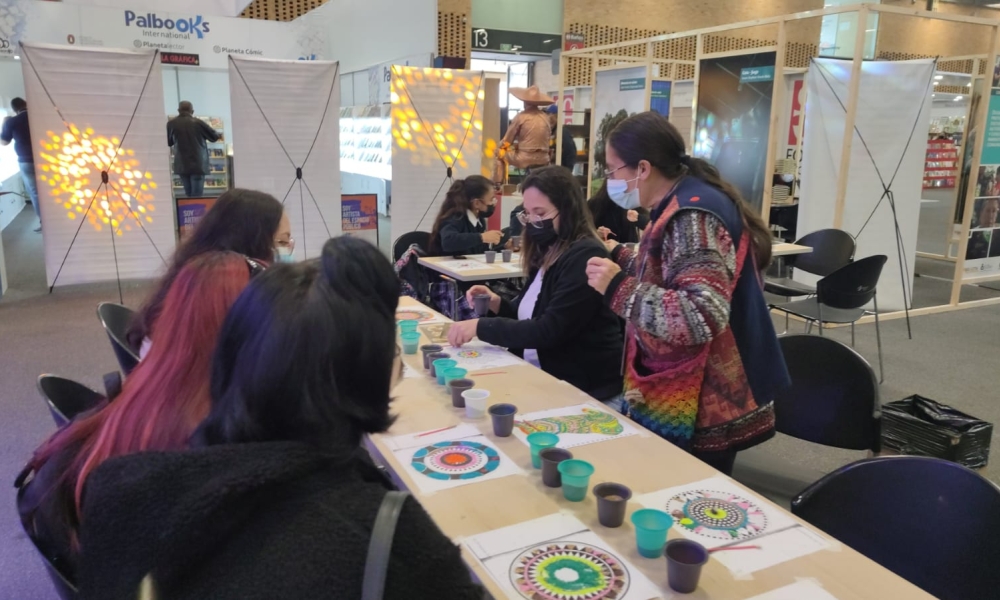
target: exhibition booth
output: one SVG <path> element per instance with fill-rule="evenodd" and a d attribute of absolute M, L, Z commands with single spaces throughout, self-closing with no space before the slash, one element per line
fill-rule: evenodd
<path fill-rule="evenodd" d="M 1000 100 L 1000 83 L 995 79 L 997 23 L 992 20 L 876 4 L 842 6 L 566 51 L 559 56 L 558 96 L 580 93 L 565 85 L 567 68 L 590 70 L 594 86 L 585 108 L 576 103 L 574 113 L 590 108 L 589 178 L 594 189 L 603 170 L 603 139 L 615 123 L 638 111 L 669 109 L 668 117 L 687 139 L 690 154 L 708 160 L 769 220 L 776 237 L 795 230 L 798 236 L 827 227 L 845 230 L 857 240 L 855 260 L 876 254 L 889 257 L 878 283 L 878 307 L 883 319 L 998 303 L 1000 295 L 990 287 L 1000 280 L 1000 228 L 995 217 L 1000 188 L 993 184 L 1000 160 L 1000 144 L 992 134 L 993 122 L 1000 122 L 1000 102 L 980 100 L 983 96 Z M 982 39 L 982 55 L 912 60 L 864 59 L 873 38 L 859 30 L 846 45 L 852 58 L 819 57 L 818 46 L 803 43 L 808 25 L 836 15 L 866 24 L 871 17 L 934 20 L 944 36 L 951 27 L 973 27 Z M 681 84 L 693 86 L 693 111 L 681 115 L 675 97 Z M 797 271 L 794 278 L 813 285 L 818 277 Z M 938 242 L 917 255 L 925 237 Z M 922 218 L 923 205 L 941 204 Z M 924 200 L 930 191 L 941 196 Z"/>

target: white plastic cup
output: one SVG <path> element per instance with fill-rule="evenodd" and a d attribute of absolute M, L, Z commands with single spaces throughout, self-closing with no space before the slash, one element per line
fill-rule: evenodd
<path fill-rule="evenodd" d="M 470 389 L 462 392 L 462 396 L 465 401 L 465 405 L 466 417 L 470 419 L 480 419 L 485 417 L 488 400 L 490 396 L 490 391 L 479 389 Z"/>

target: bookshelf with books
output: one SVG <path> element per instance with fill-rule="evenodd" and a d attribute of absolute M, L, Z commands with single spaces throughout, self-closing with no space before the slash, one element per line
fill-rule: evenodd
<path fill-rule="evenodd" d="M 209 158 L 209 172 L 205 175 L 204 196 L 211 197 L 220 195 L 230 188 L 230 161 L 227 151 L 227 146 L 224 140 L 207 143 Z M 222 118 L 206 116 L 199 116 L 199 118 L 207 123 L 221 135 L 224 131 Z M 175 174 L 173 180 L 174 197 L 185 197 L 183 186 L 179 177 Z"/>
<path fill-rule="evenodd" d="M 955 187 L 958 170 L 958 150 L 954 142 L 949 139 L 933 139 L 928 142 L 926 154 L 923 182 L 923 189 L 946 189 Z"/>

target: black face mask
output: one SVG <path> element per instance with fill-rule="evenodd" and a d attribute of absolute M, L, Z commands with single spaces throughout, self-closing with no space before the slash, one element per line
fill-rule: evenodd
<path fill-rule="evenodd" d="M 524 233 L 541 249 L 545 250 L 558 239 L 558 234 L 554 226 L 554 219 L 544 219 L 537 224 L 541 226 L 530 224 L 524 228 Z"/>
<path fill-rule="evenodd" d="M 489 218 L 495 213 L 496 205 L 489 205 L 484 211 L 480 213 L 480 216 L 484 218 Z"/>

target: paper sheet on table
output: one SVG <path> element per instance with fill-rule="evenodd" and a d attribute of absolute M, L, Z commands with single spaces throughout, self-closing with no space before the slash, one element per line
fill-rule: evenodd
<path fill-rule="evenodd" d="M 483 565 L 507 596 L 512 598 L 577 597 L 581 586 L 590 580 L 595 588 L 588 597 L 613 598 L 617 600 L 646 600 L 669 597 L 633 566 L 621 557 L 595 533 L 575 517 L 561 513 L 547 516 L 467 538 L 463 543 Z"/>
<path fill-rule="evenodd" d="M 435 262 L 436 266 L 442 269 L 455 272 L 459 272 L 479 270 L 494 266 L 480 261 L 469 259 L 463 260 L 453 260 L 437 261 Z"/>
<path fill-rule="evenodd" d="M 448 319 L 435 313 L 430 309 L 422 306 L 413 308 L 402 306 L 396 309 L 396 320 L 418 320 L 421 324 L 432 323 L 448 323 Z"/>
<path fill-rule="evenodd" d="M 455 427 L 433 433 L 419 433 L 385 438 L 385 442 L 421 491 L 429 493 L 512 475 L 524 474 L 521 469 L 473 426 L 468 424 L 462 424 Z"/>
<path fill-rule="evenodd" d="M 500 369 L 505 367 L 526 364 L 523 360 L 500 347 L 494 346 L 478 340 L 474 340 L 458 348 L 452 347 L 446 347 L 444 351 L 457 361 L 457 367 L 467 369 L 470 375 L 482 371 Z"/>
<path fill-rule="evenodd" d="M 837 598 L 822 588 L 818 583 L 813 580 L 801 580 L 796 583 L 773 590 L 764 594 L 749 598 L 746 600 L 837 600 Z"/>
<path fill-rule="evenodd" d="M 403 367 L 403 378 L 405 379 L 422 377 L 423 373 L 404 364 Z"/>
<path fill-rule="evenodd" d="M 452 324 L 447 322 L 443 323 L 431 323 L 424 325 L 420 325 L 418 328 L 421 333 L 433 344 L 447 344 L 448 341 L 447 336 L 449 330 Z"/>
<path fill-rule="evenodd" d="M 766 503 L 750 492 L 744 490 L 725 478 L 716 477 L 685 485 L 654 492 L 637 497 L 635 501 L 644 506 L 666 511 L 674 517 L 674 529 L 686 537 L 697 541 L 710 549 L 732 546 L 759 546 L 759 549 L 719 551 L 712 556 L 731 570 L 735 575 L 749 574 L 830 547 L 830 543 L 821 535 L 801 525 L 787 513 Z"/>
<path fill-rule="evenodd" d="M 514 435 L 527 445 L 527 435 L 538 431 L 554 433 L 559 436 L 558 448 L 567 448 L 605 441 L 638 434 L 638 430 L 617 416 L 613 411 L 586 404 L 571 406 L 518 415 Z"/>

